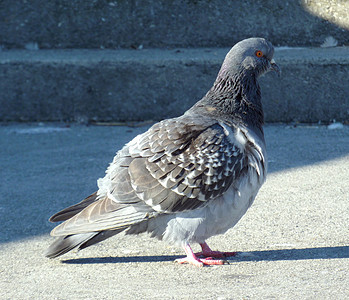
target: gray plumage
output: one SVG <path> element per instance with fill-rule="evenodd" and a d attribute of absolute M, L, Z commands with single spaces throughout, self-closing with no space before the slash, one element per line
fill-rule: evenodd
<path fill-rule="evenodd" d="M 259 76 L 271 69 L 280 71 L 272 59 L 274 50 L 269 42 L 261 38 L 251 38 L 236 44 L 227 55 L 213 86 L 204 97 L 180 117 L 164 120 L 154 125 L 146 132 L 136 137 L 119 151 L 108 168 L 105 177 L 98 180 L 98 191 L 79 203 L 67 208 L 51 217 L 50 222 L 65 221 L 52 230 L 51 235 L 60 237 L 47 249 L 46 257 L 54 258 L 76 248 L 81 249 L 101 241 L 125 230 L 129 235 L 148 231 L 153 236 L 184 247 L 194 242 L 202 244 L 211 236 L 222 233 L 235 225 L 252 203 L 259 189 L 265 180 L 267 168 L 266 153 L 263 132 L 263 114 L 260 90 L 257 80 Z"/>

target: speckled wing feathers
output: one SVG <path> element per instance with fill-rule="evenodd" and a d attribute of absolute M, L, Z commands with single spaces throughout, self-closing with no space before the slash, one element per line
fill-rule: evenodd
<path fill-rule="evenodd" d="M 108 169 L 105 177 L 99 181 L 98 199 L 70 219 L 53 229 L 52 235 L 63 235 L 103 230 L 125 228 L 161 213 L 172 213 L 186 211 L 203 206 L 221 195 L 228 189 L 232 182 L 247 171 L 247 163 L 240 148 L 232 143 L 232 138 L 221 125 L 212 119 L 183 116 L 179 118 L 166 120 L 156 124 L 143 134 L 138 136 L 119 151 Z"/>
<path fill-rule="evenodd" d="M 135 143 L 129 146 L 129 155 L 134 158 L 128 168 L 132 187 L 139 198 L 158 212 L 166 213 L 182 211 L 196 208 L 206 204 L 206 202 L 223 194 L 237 175 L 242 172 L 245 164 L 241 150 L 231 143 L 222 127 L 211 119 L 207 120 L 193 120 L 183 117 L 163 121 L 155 125 Z"/>

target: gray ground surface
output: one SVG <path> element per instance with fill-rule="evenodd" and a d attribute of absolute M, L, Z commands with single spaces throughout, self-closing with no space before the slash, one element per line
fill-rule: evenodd
<path fill-rule="evenodd" d="M 326 126 L 305 126 L 267 125 L 266 130 L 270 168 L 269 176 L 251 208 L 237 226 L 226 234 L 208 240 L 213 249 L 239 252 L 237 256 L 229 259 L 230 265 L 200 268 L 187 265 L 177 265 L 171 261 L 183 255 L 183 251 L 143 235 L 139 236 L 118 236 L 77 253 L 70 253 L 58 259 L 50 260 L 43 257 L 43 252 L 52 240 L 47 233 L 54 226 L 47 221 L 48 217 L 58 210 L 76 202 L 94 191 L 97 178 L 102 176 L 115 151 L 134 136 L 148 128 L 64 126 L 59 124 L 45 126 L 29 125 L 0 126 L 0 189 L 1 193 L 0 210 L 0 299 L 227 299 L 349 299 L 349 228 L 349 127 L 330 131 Z"/>

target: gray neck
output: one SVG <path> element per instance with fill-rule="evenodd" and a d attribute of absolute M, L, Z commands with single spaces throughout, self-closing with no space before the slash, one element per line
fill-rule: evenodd
<path fill-rule="evenodd" d="M 229 74 L 223 69 L 221 69 L 213 86 L 198 104 L 200 105 L 207 105 L 215 108 L 224 119 L 231 120 L 241 123 L 249 127 L 256 127 L 261 129 L 264 121 L 260 89 L 255 73 L 247 71 L 246 69 L 242 72 L 237 72 L 233 75 Z"/>

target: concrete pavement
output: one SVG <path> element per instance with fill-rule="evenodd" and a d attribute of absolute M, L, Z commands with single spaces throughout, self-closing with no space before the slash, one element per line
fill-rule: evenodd
<path fill-rule="evenodd" d="M 148 127 L 100 126 L 67 126 L 63 124 L 17 124 L 0 126 L 0 189 L 1 193 L 0 210 L 0 299 L 233 299 L 349 299 L 349 274 L 349 126 L 331 131 L 325 126 L 307 126 L 267 125 L 265 130 L 268 147 L 269 175 L 254 204 L 236 227 L 224 235 L 213 238 L 207 242 L 215 249 L 238 252 L 237 256 L 229 259 L 230 265 L 200 268 L 172 263 L 174 259 L 183 255 L 182 250 L 150 238 L 146 235 L 136 236 L 117 236 L 95 246 L 51 260 L 44 258 L 43 253 L 52 240 L 48 234 L 53 225 L 46 220 L 56 211 L 80 200 L 95 190 L 97 178 L 102 176 L 115 151 L 137 134 L 143 132 Z"/>

